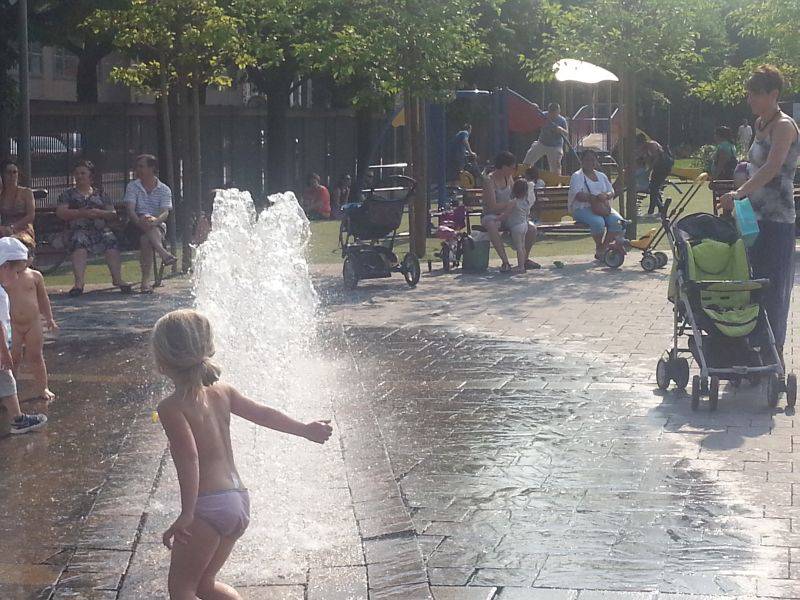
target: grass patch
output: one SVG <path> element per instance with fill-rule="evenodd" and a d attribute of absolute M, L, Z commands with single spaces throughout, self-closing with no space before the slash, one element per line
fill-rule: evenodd
<path fill-rule="evenodd" d="M 341 252 L 338 248 L 339 221 L 315 221 L 311 223 L 312 235 L 309 254 L 311 264 L 324 264 L 341 263 Z M 533 254 L 538 257 L 570 256 L 592 254 L 594 250 L 594 242 L 588 234 L 583 235 L 575 234 L 566 235 L 548 234 L 534 246 Z M 686 208 L 684 214 L 695 212 L 711 212 L 712 193 L 705 185 Z M 658 223 L 652 219 L 638 225 L 639 236 L 644 235 L 653 227 L 658 227 Z M 426 258 L 432 258 L 432 253 L 440 247 L 440 240 L 428 238 Z M 397 254 L 401 256 L 409 249 L 406 241 L 396 244 Z M 673 189 L 667 189 L 665 197 L 671 197 L 674 203 L 680 199 L 680 195 Z M 398 231 L 408 231 L 407 215 Z M 473 217 L 472 223 L 477 224 L 477 218 Z M 492 249 L 492 257 L 497 256 Z M 682 191 L 686 187 L 681 185 Z"/>
<path fill-rule="evenodd" d="M 106 285 L 111 286 L 111 276 L 103 257 L 97 257 L 89 261 L 86 271 L 85 280 L 86 285 Z M 74 285 L 74 281 L 71 262 L 68 258 L 55 272 L 44 276 L 46 286 L 70 288 Z M 138 284 L 141 280 L 141 271 L 138 252 L 122 252 L 122 271 L 123 279 L 132 284 Z M 178 257 L 178 265 L 180 265 L 182 253 L 179 248 Z M 168 267 L 165 271 L 165 278 L 172 270 Z"/>

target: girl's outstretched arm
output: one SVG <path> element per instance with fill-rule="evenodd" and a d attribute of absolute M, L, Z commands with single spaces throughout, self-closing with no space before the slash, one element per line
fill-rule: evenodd
<path fill-rule="evenodd" d="M 300 422 L 279 411 L 249 399 L 232 387 L 228 387 L 231 412 L 247 420 L 267 428 L 305 438 L 318 443 L 325 443 L 330 437 L 332 429 L 328 420 L 317 421 L 306 424 Z"/>
<path fill-rule="evenodd" d="M 187 529 L 194 519 L 194 513 L 198 494 L 199 482 L 199 460 L 195 441 L 190 426 L 181 412 L 175 408 L 162 404 L 158 408 L 159 419 L 169 440 L 170 451 L 176 468 L 181 494 L 181 514 L 172 526 L 164 533 L 163 542 L 170 549 L 173 536 L 176 542 L 186 543 L 191 535 Z"/>

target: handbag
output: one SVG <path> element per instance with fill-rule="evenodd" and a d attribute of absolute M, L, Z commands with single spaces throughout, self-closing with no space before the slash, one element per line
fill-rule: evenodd
<path fill-rule="evenodd" d="M 611 210 L 608 200 L 601 200 L 597 195 L 593 195 L 589 189 L 588 182 L 584 174 L 584 181 L 586 190 L 590 198 L 590 207 L 593 213 L 602 217 L 610 216 Z"/>
<path fill-rule="evenodd" d="M 747 197 L 740 200 L 734 200 L 734 215 L 738 232 L 746 247 L 752 247 L 756 240 L 759 234 L 759 229 L 758 220 L 751 203 Z"/>

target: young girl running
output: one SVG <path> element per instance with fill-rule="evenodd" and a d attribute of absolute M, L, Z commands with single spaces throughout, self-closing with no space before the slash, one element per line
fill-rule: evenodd
<path fill-rule="evenodd" d="M 216 575 L 227 559 L 237 539 L 243 534 L 249 523 L 249 496 L 240 479 L 234 463 L 229 427 L 231 413 L 262 426 L 301 437 L 322 444 L 328 440 L 332 432 L 329 420 L 303 424 L 275 410 L 247 398 L 230 386 L 218 383 L 221 370 L 210 360 L 214 353 L 213 336 L 209 320 L 194 310 L 178 310 L 165 315 L 156 323 L 152 337 L 153 350 L 158 370 L 173 381 L 176 391 L 158 405 L 158 414 L 168 439 L 180 486 L 182 509 L 179 518 L 163 533 L 163 543 L 172 550 L 168 586 L 171 600 L 207 599 L 230 600 L 242 598 L 233 588 L 216 580 Z"/>

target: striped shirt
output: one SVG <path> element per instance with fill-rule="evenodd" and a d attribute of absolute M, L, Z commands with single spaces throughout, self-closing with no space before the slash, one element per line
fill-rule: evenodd
<path fill-rule="evenodd" d="M 150 192 L 146 190 L 140 180 L 137 179 L 132 181 L 127 185 L 123 201 L 128 205 L 132 205 L 136 214 L 140 216 L 148 215 L 157 217 L 166 211 L 172 209 L 172 194 L 170 188 L 165 184 L 157 179 L 156 187 Z"/>

